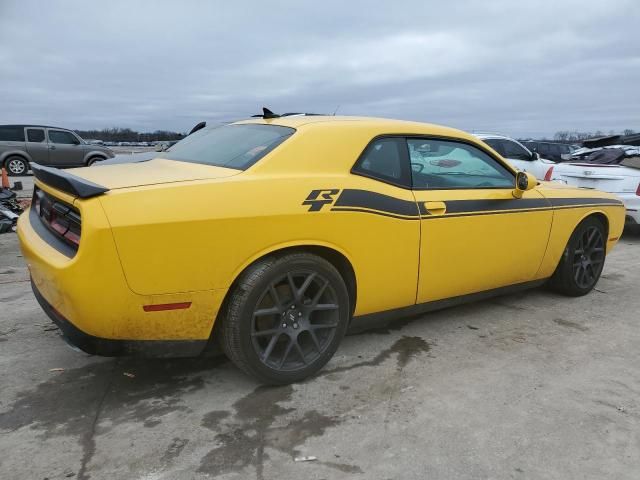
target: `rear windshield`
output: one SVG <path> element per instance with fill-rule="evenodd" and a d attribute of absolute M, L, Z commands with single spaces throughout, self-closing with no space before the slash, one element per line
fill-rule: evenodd
<path fill-rule="evenodd" d="M 295 132 L 293 128 L 272 125 L 254 124 L 235 124 L 212 128 L 205 128 L 190 135 L 163 153 L 158 157 L 188 162 L 245 170 L 275 148 Z"/>

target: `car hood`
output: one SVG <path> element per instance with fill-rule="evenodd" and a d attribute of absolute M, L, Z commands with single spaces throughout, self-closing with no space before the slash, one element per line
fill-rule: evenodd
<path fill-rule="evenodd" d="M 71 175 L 87 180 L 110 190 L 133 187 L 159 184 L 229 177 L 241 173 L 242 170 L 157 158 L 152 160 L 135 163 L 104 165 L 96 164 L 96 166 L 79 168 L 68 170 Z"/>

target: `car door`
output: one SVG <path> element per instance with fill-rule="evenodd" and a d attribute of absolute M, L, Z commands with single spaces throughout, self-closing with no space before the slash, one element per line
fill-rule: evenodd
<path fill-rule="evenodd" d="M 49 165 L 49 146 L 46 137 L 44 128 L 32 127 L 27 127 L 25 130 L 26 148 L 27 152 L 30 156 L 32 161 L 39 164 L 45 165 Z"/>
<path fill-rule="evenodd" d="M 350 250 L 353 257 L 361 267 L 358 273 L 358 311 L 362 314 L 384 311 L 414 305 L 418 278 L 420 229 L 418 209 L 411 188 L 411 177 L 405 139 L 401 137 L 385 137 L 372 140 L 353 167 L 348 188 L 340 190 L 314 191 L 306 202 L 311 208 L 320 210 L 326 202 L 331 204 L 331 212 L 342 212 L 340 218 L 344 218 L 344 230 L 353 232 L 356 243 Z M 335 193 L 335 202 L 329 199 Z"/>
<path fill-rule="evenodd" d="M 69 131 L 54 129 L 48 129 L 49 153 L 49 162 L 51 166 L 59 167 L 84 166 L 84 150 L 79 139 Z"/>
<path fill-rule="evenodd" d="M 417 302 L 422 303 L 523 283 L 534 279 L 544 256 L 551 226 L 552 213 L 548 201 L 535 189 L 525 192 L 522 199 L 513 198 L 515 175 L 497 159 L 478 147 L 468 143 L 434 138 L 407 138 L 407 146 L 412 168 L 412 188 L 421 213 L 420 263 Z"/>

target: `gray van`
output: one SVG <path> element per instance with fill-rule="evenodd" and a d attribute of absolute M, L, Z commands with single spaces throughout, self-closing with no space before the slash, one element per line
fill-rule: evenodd
<path fill-rule="evenodd" d="M 0 165 L 5 167 L 9 175 L 26 175 L 31 162 L 59 168 L 89 166 L 97 161 L 113 158 L 114 154 L 109 148 L 99 145 L 88 144 L 74 132 L 63 128 L 33 125 L 0 125 Z"/>

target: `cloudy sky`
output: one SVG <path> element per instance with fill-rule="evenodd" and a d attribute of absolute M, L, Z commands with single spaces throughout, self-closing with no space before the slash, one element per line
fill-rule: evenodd
<path fill-rule="evenodd" d="M 278 112 L 290 111 L 333 112 L 339 106 L 338 114 L 380 116 L 438 123 L 468 130 L 497 131 L 516 136 L 551 136 L 556 130 L 604 131 L 640 128 L 640 3 L 636 0 L 581 1 L 385 1 L 186 1 L 58 1 L 0 0 L 0 123 L 43 123 L 79 129 L 119 126 L 148 131 L 158 129 L 186 130 L 202 119 L 212 123 L 238 119 L 257 113 L 263 104 Z"/>

